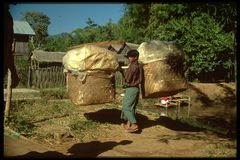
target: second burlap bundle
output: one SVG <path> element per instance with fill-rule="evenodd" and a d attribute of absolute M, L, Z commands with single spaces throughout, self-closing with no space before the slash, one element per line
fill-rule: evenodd
<path fill-rule="evenodd" d="M 87 71 L 85 76 L 84 79 L 79 79 L 79 77 L 70 72 L 67 73 L 68 95 L 72 102 L 77 105 L 83 105 L 98 104 L 110 102 L 114 101 L 115 96 L 114 77 L 114 73 L 110 72 L 102 71 L 95 71 L 97 72 L 91 71 Z"/>
<path fill-rule="evenodd" d="M 115 72 L 118 67 L 118 63 L 117 59 L 114 54 L 110 51 L 104 48 L 99 47 L 94 45 L 84 45 L 80 47 L 72 49 L 73 50 L 68 51 L 65 57 L 63 57 L 63 64 L 65 69 L 67 73 L 67 83 L 68 95 L 72 102 L 77 105 L 83 105 L 98 104 L 105 103 L 113 101 L 115 97 L 114 76 Z"/>

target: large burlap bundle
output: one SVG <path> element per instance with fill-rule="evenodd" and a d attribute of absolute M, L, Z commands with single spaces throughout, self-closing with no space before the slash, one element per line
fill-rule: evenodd
<path fill-rule="evenodd" d="M 138 59 L 145 65 L 143 66 L 144 72 L 144 84 L 142 90 L 143 98 L 153 98 L 166 96 L 170 96 L 178 93 L 187 89 L 187 82 L 184 77 L 183 71 L 184 65 L 184 53 L 182 49 L 178 44 L 174 42 L 170 42 L 158 41 L 154 40 L 156 41 L 144 42 L 139 46 L 138 50 L 140 54 Z"/>
<path fill-rule="evenodd" d="M 144 65 L 143 67 L 144 71 L 144 84 L 142 88 L 142 94 L 143 98 L 155 98 L 159 97 L 170 96 L 178 93 L 187 89 L 188 84 L 186 80 L 184 79 L 180 73 L 177 73 L 171 69 L 171 66 L 170 66 L 163 61 L 156 61 Z"/>
<path fill-rule="evenodd" d="M 75 71 L 80 71 L 80 72 L 88 70 L 103 70 L 116 71 L 118 67 L 118 62 L 116 57 L 112 51 L 93 45 L 84 45 L 79 48 L 75 48 L 68 51 L 67 50 L 67 54 L 63 57 L 63 63 L 65 70 Z"/>
<path fill-rule="evenodd" d="M 67 81 L 68 95 L 72 102 L 77 105 L 83 105 L 98 104 L 105 103 L 113 101 L 115 97 L 114 78 L 114 73 L 112 72 L 100 71 L 94 71 L 96 72 L 90 71 L 86 71 L 84 76 L 81 76 L 75 75 L 69 72 L 67 74 Z"/>
<path fill-rule="evenodd" d="M 160 60 L 162 60 L 169 61 L 167 60 L 171 57 L 175 57 L 181 58 L 179 57 L 184 57 L 184 53 L 181 46 L 176 43 L 177 42 L 171 41 L 170 42 L 155 40 L 153 40 L 149 42 L 145 42 L 141 43 L 137 50 L 138 50 L 140 54 L 139 56 L 139 60 L 144 63 L 148 63 Z"/>
<path fill-rule="evenodd" d="M 91 44 L 89 45 L 83 45 L 78 48 L 74 48 L 68 51 L 66 55 L 63 58 L 63 63 L 64 67 L 67 72 L 68 76 L 67 77 L 67 81 L 68 95 L 72 102 L 77 105 L 84 105 L 97 104 L 109 102 L 113 101 L 115 97 L 114 78 L 114 74 L 118 67 L 118 62 L 116 56 L 110 51 L 106 49 Z"/>

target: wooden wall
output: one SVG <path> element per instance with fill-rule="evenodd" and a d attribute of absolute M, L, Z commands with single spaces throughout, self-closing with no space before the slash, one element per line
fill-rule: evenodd
<path fill-rule="evenodd" d="M 63 67 L 57 66 L 50 66 L 50 67 L 34 69 L 29 68 L 28 81 L 28 86 L 34 88 L 46 88 L 50 87 L 66 85 L 66 76 L 64 72 L 63 74 Z"/>

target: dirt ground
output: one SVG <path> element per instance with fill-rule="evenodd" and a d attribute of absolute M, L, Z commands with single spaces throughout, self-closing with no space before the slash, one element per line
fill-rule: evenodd
<path fill-rule="evenodd" d="M 108 123 L 110 130 L 104 134 L 101 134 L 93 139 L 89 138 L 82 142 L 78 142 L 74 141 L 71 135 L 61 136 L 59 143 L 50 144 L 46 142 L 33 139 L 27 139 L 21 136 L 15 137 L 9 131 L 5 131 L 4 136 L 4 156 L 9 157 L 62 157 L 66 158 L 73 157 L 236 157 L 237 150 L 236 139 L 231 133 L 223 135 L 204 129 L 192 126 L 182 123 L 177 119 L 173 119 L 169 117 L 161 116 L 153 110 L 157 108 L 147 108 L 150 106 L 143 106 L 143 108 L 138 110 L 137 114 L 140 130 L 135 133 L 127 133 L 120 125 L 119 115 L 121 114 L 121 107 L 117 109 L 98 108 L 93 106 L 84 106 L 79 114 L 88 117 L 89 119 L 104 123 Z M 218 121 L 219 125 L 229 125 L 233 131 L 236 125 L 236 83 L 191 83 L 188 90 L 180 93 L 178 95 L 191 97 L 191 106 L 190 117 L 210 118 Z M 120 94 L 116 99 L 121 100 Z M 42 126 L 46 128 L 48 126 Z"/>

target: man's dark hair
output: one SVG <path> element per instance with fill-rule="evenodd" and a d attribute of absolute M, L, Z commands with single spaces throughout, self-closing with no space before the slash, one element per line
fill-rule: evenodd
<path fill-rule="evenodd" d="M 131 50 L 127 52 L 127 57 L 137 57 L 138 59 L 139 55 L 139 52 L 136 50 Z"/>

